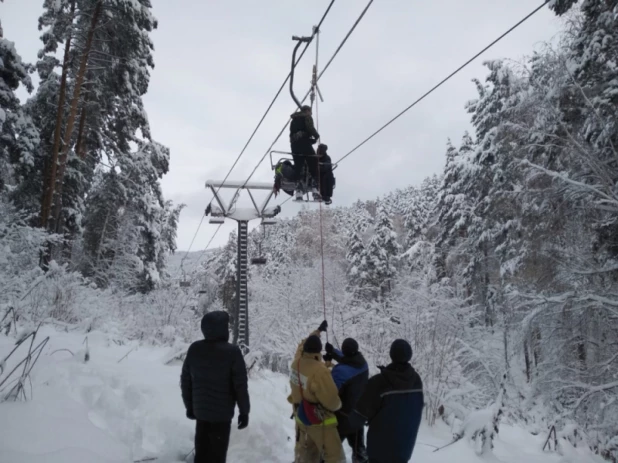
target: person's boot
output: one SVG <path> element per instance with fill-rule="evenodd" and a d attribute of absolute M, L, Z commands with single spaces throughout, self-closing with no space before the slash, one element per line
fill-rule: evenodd
<path fill-rule="evenodd" d="M 302 201 L 303 199 L 303 192 L 302 187 L 300 183 L 297 183 L 295 193 L 295 200 L 298 201 Z"/>

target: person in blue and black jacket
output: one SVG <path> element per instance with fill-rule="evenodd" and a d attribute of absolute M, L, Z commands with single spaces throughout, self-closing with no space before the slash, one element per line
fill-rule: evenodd
<path fill-rule="evenodd" d="M 368 365 L 359 349 L 357 341 L 351 338 L 347 338 L 343 342 L 340 350 L 334 348 L 332 344 L 326 342 L 325 349 L 327 353 L 324 357 L 325 361 L 334 360 L 338 363 L 332 368 L 332 377 L 338 389 L 342 405 L 341 409 L 336 412 L 338 423 L 338 431 L 342 441 L 347 440 L 353 452 L 353 463 L 367 463 L 366 449 L 364 443 L 364 428 L 352 427 L 349 417 L 363 393 L 368 380 Z"/>
<path fill-rule="evenodd" d="M 390 353 L 392 363 L 385 367 L 379 367 L 381 372 L 370 379 L 364 392 L 350 418 L 353 425 L 368 423 L 369 427 L 367 435 L 367 452 L 370 463 L 407 463 L 412 455 L 421 421 L 424 402 L 422 379 L 409 363 L 412 357 L 412 349 L 409 343 L 402 339 L 397 339 L 391 344 Z"/>

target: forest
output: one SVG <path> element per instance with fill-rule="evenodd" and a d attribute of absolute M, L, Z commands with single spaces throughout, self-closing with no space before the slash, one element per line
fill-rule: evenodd
<path fill-rule="evenodd" d="M 297 344 L 324 315 L 331 325 L 334 345 L 353 335 L 373 368 L 386 362 L 391 339 L 403 337 L 413 344 L 413 363 L 424 379 L 427 423 L 463 421 L 472 411 L 492 407 L 503 419 L 544 435 L 551 426 L 574 444 L 587 445 L 606 460 L 618 462 L 618 48 L 618 2 L 614 0 L 553 0 L 549 5 L 564 22 L 560 40 L 522 59 L 487 59 L 485 76 L 473 82 L 479 96 L 463 105 L 473 129 L 460 140 L 445 140 L 445 169 L 421 183 L 345 207 L 333 207 L 322 214 L 324 241 L 320 243 L 320 214 L 307 206 L 296 216 L 251 232 L 250 254 L 265 254 L 268 264 L 250 269 L 250 344 L 249 363 L 285 374 Z M 45 0 L 44 13 L 39 19 L 42 47 L 36 63 L 25 63 L 0 27 L 0 328 L 4 335 L 45 322 L 65 329 L 103 329 L 147 343 L 176 345 L 197 339 L 202 313 L 217 309 L 227 310 L 235 321 L 236 236 L 232 233 L 227 245 L 209 252 L 191 275 L 191 287 L 181 288 L 168 261 L 176 249 L 176 232 L 182 207 L 165 199 L 159 182 L 169 169 L 170 149 L 154 141 L 142 100 L 154 65 L 151 32 L 157 27 L 149 0 Z M 15 93 L 20 85 L 32 93 L 22 104 Z M 35 72 L 41 81 L 35 90 L 30 76 Z"/>

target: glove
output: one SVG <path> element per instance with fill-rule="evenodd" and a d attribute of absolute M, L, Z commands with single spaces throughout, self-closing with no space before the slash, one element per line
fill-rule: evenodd
<path fill-rule="evenodd" d="M 191 410 L 187 410 L 186 412 L 186 416 L 187 418 L 192 420 L 196 420 L 196 418 Z"/>
<path fill-rule="evenodd" d="M 333 360 L 333 356 L 332 355 L 327 353 L 328 354 L 323 355 L 323 358 L 325 362 L 329 362 Z"/>
<path fill-rule="evenodd" d="M 244 429 L 248 426 L 249 420 L 249 416 L 245 414 L 241 414 L 238 418 L 238 428 L 239 430 Z"/>
<path fill-rule="evenodd" d="M 318 328 L 318 331 L 323 332 L 327 331 L 328 325 L 328 323 L 325 319 Z"/>
<path fill-rule="evenodd" d="M 333 354 L 334 350 L 334 346 L 328 342 L 325 345 L 325 350 L 327 353 L 328 354 Z"/>

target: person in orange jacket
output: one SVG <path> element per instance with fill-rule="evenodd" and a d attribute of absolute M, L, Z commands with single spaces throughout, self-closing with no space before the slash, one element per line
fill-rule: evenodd
<path fill-rule="evenodd" d="M 341 408 L 341 402 L 336 385 L 328 368 L 323 361 L 321 353 L 322 345 L 320 334 L 326 330 L 328 325 L 325 319 L 318 329 L 300 343 L 298 347 L 290 369 L 290 378 L 291 393 L 287 400 L 293 405 L 296 425 L 295 463 L 314 463 L 320 461 L 320 456 L 325 463 L 340 463 L 345 462 L 345 456 L 337 428 L 337 419 L 334 413 Z"/>

